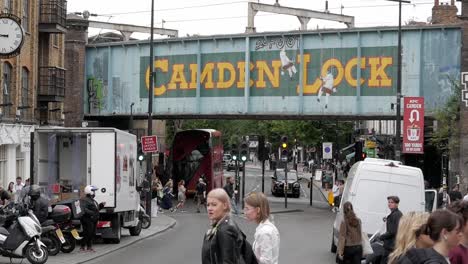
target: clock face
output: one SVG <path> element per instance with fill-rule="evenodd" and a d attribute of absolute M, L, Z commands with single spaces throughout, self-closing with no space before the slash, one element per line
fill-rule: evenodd
<path fill-rule="evenodd" d="M 10 55 L 17 54 L 22 46 L 24 37 L 24 33 L 20 23 L 12 17 L 0 17 L 0 55 Z"/>

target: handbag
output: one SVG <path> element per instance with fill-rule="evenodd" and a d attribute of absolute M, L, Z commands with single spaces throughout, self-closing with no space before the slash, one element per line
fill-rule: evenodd
<path fill-rule="evenodd" d="M 364 256 L 368 255 L 373 254 L 373 250 L 370 243 L 369 239 L 366 233 L 365 232 L 361 232 L 361 239 L 363 252 L 363 256 Z"/>

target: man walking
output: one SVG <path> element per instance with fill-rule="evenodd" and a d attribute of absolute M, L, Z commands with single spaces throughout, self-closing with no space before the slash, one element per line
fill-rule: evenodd
<path fill-rule="evenodd" d="M 234 214 L 238 215 L 238 211 L 235 198 L 235 194 L 237 194 L 237 190 L 235 190 L 234 186 L 235 182 L 234 177 L 230 176 L 226 178 L 226 182 L 227 181 L 224 187 L 222 188 L 225 190 L 229 197 L 231 202 L 231 206 L 234 213 Z"/>
<path fill-rule="evenodd" d="M 14 192 L 15 202 L 20 202 L 20 198 L 22 189 L 23 189 L 24 185 L 22 182 L 22 178 L 21 177 L 17 177 L 16 180 L 16 184 L 14 184 Z"/>
<path fill-rule="evenodd" d="M 382 263 L 387 263 L 388 258 L 389 254 L 393 251 L 395 244 L 395 240 L 398 228 L 399 222 L 402 216 L 402 212 L 398 208 L 400 200 L 398 196 L 391 196 L 387 197 L 388 207 L 392 212 L 385 218 L 386 224 L 386 232 L 379 237 L 383 241 L 384 253 L 382 257 Z"/>
<path fill-rule="evenodd" d="M 197 206 L 197 213 L 200 213 L 200 205 L 205 203 L 206 195 L 206 185 L 202 177 L 201 178 L 200 176 L 199 181 L 196 186 L 196 190 Z"/>

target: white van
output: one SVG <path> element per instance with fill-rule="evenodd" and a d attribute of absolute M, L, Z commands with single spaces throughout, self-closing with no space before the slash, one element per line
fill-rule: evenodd
<path fill-rule="evenodd" d="M 343 216 L 342 207 L 344 203 L 348 201 L 352 203 L 355 212 L 362 222 L 362 231 L 370 235 L 381 229 L 383 222 L 383 218 L 388 215 L 390 211 L 387 206 L 387 196 L 397 195 L 400 198 L 399 209 L 404 213 L 411 211 L 425 212 L 425 194 L 423 173 L 419 168 L 402 165 L 399 161 L 376 159 L 368 159 L 355 163 L 351 168 L 345 185 L 339 210 L 334 221 L 331 250 L 334 254 L 338 243 L 339 229 Z"/>

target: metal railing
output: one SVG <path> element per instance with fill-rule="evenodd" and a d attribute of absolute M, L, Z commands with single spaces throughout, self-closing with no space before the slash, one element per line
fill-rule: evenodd
<path fill-rule="evenodd" d="M 65 95 L 65 74 L 66 70 L 61 68 L 48 66 L 46 67 L 39 67 L 39 87 L 38 96 L 48 96 L 52 97 L 50 101 L 57 101 L 57 98 L 60 102 Z"/>
<path fill-rule="evenodd" d="M 65 28 L 66 24 L 67 0 L 42 0 L 40 4 L 40 11 L 39 24 L 57 24 Z"/>

